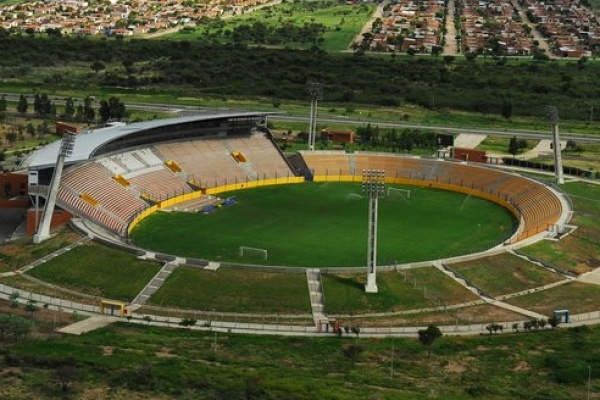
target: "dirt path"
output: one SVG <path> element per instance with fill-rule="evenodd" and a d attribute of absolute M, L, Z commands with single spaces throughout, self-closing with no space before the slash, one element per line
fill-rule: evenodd
<path fill-rule="evenodd" d="M 363 26 L 361 30 L 349 44 L 348 50 L 351 50 L 352 43 L 361 43 L 363 38 L 364 34 L 371 31 L 372 24 L 377 18 L 381 18 L 383 15 L 383 11 L 384 7 L 390 3 L 390 0 L 386 0 L 379 4 L 372 16 L 370 20 Z"/>
<path fill-rule="evenodd" d="M 154 33 L 136 36 L 136 38 L 147 39 L 152 39 L 176 33 L 181 29 L 181 25 L 177 27 L 168 29 Z M 252 7 L 246 11 L 246 13 L 253 12 L 262 8 L 274 6 L 280 4 L 283 0 L 275 0 L 259 5 Z M 234 15 L 230 13 L 226 13 L 221 16 L 221 19 L 228 19 L 234 17 Z"/>
<path fill-rule="evenodd" d="M 455 4 L 455 0 L 449 0 L 447 7 L 446 20 L 446 29 L 445 42 L 443 52 L 444 55 L 457 55 L 459 51 L 456 40 L 457 32 L 455 26 L 455 19 L 454 17 L 456 9 Z"/>
<path fill-rule="evenodd" d="M 554 53 L 552 52 L 548 43 L 535 28 L 535 24 L 531 23 L 527 17 L 525 10 L 520 6 L 518 2 L 512 3 L 514 4 L 522 20 L 527 26 L 531 28 L 533 39 L 539 41 L 539 48 L 545 51 L 546 55 L 547 55 L 551 58 L 555 57 Z"/>

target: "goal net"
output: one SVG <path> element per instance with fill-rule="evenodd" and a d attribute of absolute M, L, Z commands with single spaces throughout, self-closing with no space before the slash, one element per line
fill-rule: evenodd
<path fill-rule="evenodd" d="M 398 188 L 389 187 L 388 189 L 387 187 L 387 196 L 390 197 L 401 197 L 406 199 L 410 199 L 411 190 Z"/>
<path fill-rule="evenodd" d="M 246 246 L 240 246 L 239 249 L 239 256 L 243 258 L 253 258 L 257 259 L 258 258 L 266 260 L 268 259 L 268 253 L 266 249 L 263 249 Z"/>

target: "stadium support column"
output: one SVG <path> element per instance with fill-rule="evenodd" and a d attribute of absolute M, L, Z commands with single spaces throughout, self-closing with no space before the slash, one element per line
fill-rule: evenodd
<path fill-rule="evenodd" d="M 368 170 L 363 170 L 362 181 L 362 188 L 364 193 L 368 194 L 369 198 L 368 233 L 367 262 L 367 282 L 365 286 L 365 292 L 370 293 L 377 293 L 378 289 L 376 281 L 377 243 L 378 221 L 378 199 L 385 194 L 385 170 Z"/>
<path fill-rule="evenodd" d="M 75 135 L 66 132 L 62 139 L 54 172 L 52 178 L 42 217 L 42 220 L 37 233 L 34 235 L 33 242 L 37 244 L 42 242 L 50 237 L 50 228 L 52 217 L 54 211 L 58 189 L 60 182 L 64 165 L 65 159 L 72 154 L 75 140 Z"/>
<path fill-rule="evenodd" d="M 314 82 L 309 85 L 309 91 L 311 100 L 309 128 L 308 145 L 308 150 L 314 151 L 315 147 L 316 137 L 317 133 L 316 132 L 317 110 L 318 101 L 322 99 L 322 84 Z"/>
<path fill-rule="evenodd" d="M 557 109 L 555 106 L 547 106 L 546 108 L 548 119 L 550 123 L 553 143 L 553 150 L 554 158 L 555 174 L 556 184 L 563 184 L 564 182 L 560 142 L 558 124 L 559 119 Z"/>

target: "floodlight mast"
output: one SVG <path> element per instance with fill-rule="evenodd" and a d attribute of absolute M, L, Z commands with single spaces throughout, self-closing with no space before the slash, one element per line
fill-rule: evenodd
<path fill-rule="evenodd" d="M 34 236 L 33 241 L 35 244 L 39 244 L 50 237 L 50 229 L 52 217 L 54 211 L 58 189 L 62 175 L 65 159 L 71 155 L 73 151 L 75 140 L 75 134 L 68 132 L 66 132 L 61 140 L 61 145 L 58 154 L 55 169 L 51 181 L 42 217 L 42 220 L 37 233 Z"/>
<path fill-rule="evenodd" d="M 554 106 L 546 106 L 547 118 L 550 123 L 553 143 L 553 150 L 555 170 L 555 178 L 557 184 L 563 184 L 564 180 L 562 164 L 561 149 L 559 135 L 558 123 L 559 121 L 557 108 Z"/>
<path fill-rule="evenodd" d="M 308 146 L 308 150 L 314 151 L 315 147 L 316 137 L 317 106 L 319 100 L 322 100 L 322 84 L 320 83 L 314 82 L 309 85 L 309 92 L 311 100 L 309 126 Z"/>
<path fill-rule="evenodd" d="M 367 260 L 367 282 L 365 286 L 365 293 L 377 293 L 378 289 L 376 281 L 377 243 L 378 221 L 378 199 L 385 195 L 385 170 L 375 170 L 365 169 L 362 175 L 362 188 L 363 192 L 369 195 L 368 233 Z"/>

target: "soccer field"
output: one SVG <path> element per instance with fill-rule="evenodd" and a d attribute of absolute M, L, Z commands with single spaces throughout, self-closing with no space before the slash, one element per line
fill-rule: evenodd
<path fill-rule="evenodd" d="M 209 214 L 177 212 L 157 212 L 140 222 L 132 232 L 133 241 L 139 247 L 181 256 L 242 263 L 314 267 L 345 267 L 366 265 L 368 199 L 361 192 L 361 185 L 350 183 L 306 183 L 275 186 L 224 193 L 221 198 L 235 196 L 236 204 L 222 207 Z M 379 265 L 436 259 L 481 251 L 500 243 L 514 232 L 517 222 L 509 211 L 494 203 L 458 193 L 418 187 L 394 186 L 410 189 L 410 200 L 396 192 L 379 200 L 378 261 Z M 244 246 L 268 250 L 268 260 L 260 251 L 240 257 L 239 246 Z"/>

